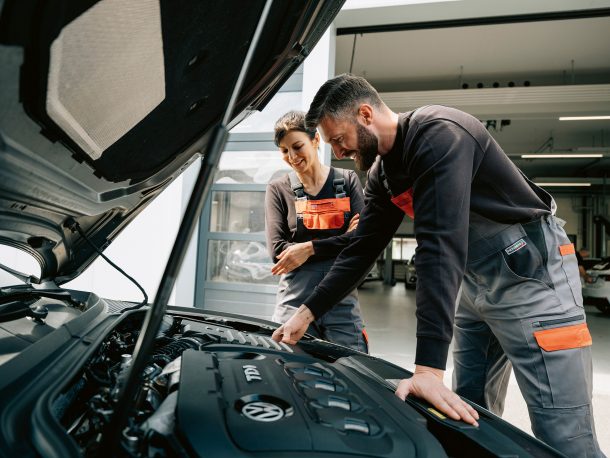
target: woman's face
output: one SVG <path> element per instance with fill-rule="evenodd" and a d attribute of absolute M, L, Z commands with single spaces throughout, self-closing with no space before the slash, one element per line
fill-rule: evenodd
<path fill-rule="evenodd" d="M 279 149 L 282 154 L 283 160 L 294 170 L 299 173 L 306 173 L 313 170 L 312 165 L 319 163 L 319 159 L 317 154 L 317 150 L 319 142 L 319 136 L 317 132 L 313 141 L 305 132 L 295 131 L 289 131 L 282 139 L 279 145 Z"/>

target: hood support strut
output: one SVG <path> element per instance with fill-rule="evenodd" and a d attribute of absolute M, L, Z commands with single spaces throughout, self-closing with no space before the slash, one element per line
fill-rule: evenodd
<path fill-rule="evenodd" d="M 256 28 L 247 53 L 227 106 L 221 123 L 214 128 L 203 158 L 200 171 L 196 181 L 164 272 L 153 304 L 146 314 L 141 332 L 135 347 L 131 366 L 122 390 L 118 395 L 113 416 L 108 422 L 104 442 L 100 450 L 111 450 L 110 456 L 116 455 L 121 439 L 121 435 L 134 401 L 135 396 L 141 381 L 142 372 L 148 362 L 152 347 L 167 307 L 168 302 L 176 281 L 180 266 L 183 260 L 191 237 L 205 201 L 211 188 L 211 181 L 228 136 L 227 124 L 231 121 L 233 110 L 270 10 L 273 0 L 267 0 Z"/>

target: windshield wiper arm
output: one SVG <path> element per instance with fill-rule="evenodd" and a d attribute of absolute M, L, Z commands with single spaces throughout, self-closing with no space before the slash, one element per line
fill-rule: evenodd
<path fill-rule="evenodd" d="M 55 299 L 67 302 L 76 307 L 81 307 L 82 303 L 72 297 L 72 296 L 67 290 L 57 289 L 37 289 L 30 285 L 19 285 L 15 286 L 0 288 L 0 305 L 19 300 L 24 300 L 43 297 L 48 298 Z"/>
<path fill-rule="evenodd" d="M 28 275 L 13 269 L 5 265 L 0 263 L 0 269 L 5 271 L 27 284 L 36 283 L 40 283 L 40 279 L 32 275 Z"/>
<path fill-rule="evenodd" d="M 43 304 L 35 305 L 36 301 L 41 298 L 49 298 L 67 302 L 76 307 L 81 307 L 82 303 L 74 299 L 68 291 L 59 289 L 37 289 L 29 285 L 18 285 L 9 287 L 0 288 L 0 322 L 8 322 L 25 317 L 29 317 L 42 324 L 48 314 L 48 310 Z"/>
<path fill-rule="evenodd" d="M 0 304 L 0 322 L 10 322 L 25 317 L 29 317 L 40 323 L 44 323 L 44 320 L 48 314 L 48 309 L 43 305 L 36 305 L 32 307 L 31 303 L 19 301 L 13 301 L 8 303 Z"/>

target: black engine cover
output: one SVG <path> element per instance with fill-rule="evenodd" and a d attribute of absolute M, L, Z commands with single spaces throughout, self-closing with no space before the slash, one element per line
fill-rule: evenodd
<path fill-rule="evenodd" d="M 348 368 L 327 364 L 309 356 L 241 345 L 235 348 L 224 346 L 225 351 L 202 351 L 188 350 L 183 353 L 177 412 L 177 428 L 183 440 L 195 455 L 204 456 L 284 456 L 323 456 L 334 454 L 345 456 L 416 457 L 441 457 L 446 455 L 439 443 L 427 430 L 425 420 L 407 404 L 401 404 L 401 416 L 387 414 L 396 410 L 388 404 L 398 400 L 391 392 L 367 391 L 363 380 Z"/>

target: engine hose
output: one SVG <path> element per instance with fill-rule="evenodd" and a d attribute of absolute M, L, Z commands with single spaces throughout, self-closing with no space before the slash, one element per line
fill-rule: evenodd
<path fill-rule="evenodd" d="M 204 342 L 199 337 L 183 337 L 163 347 L 156 349 L 152 357 L 153 362 L 164 365 L 172 361 L 181 355 L 184 350 L 191 349 L 199 349 Z"/>

